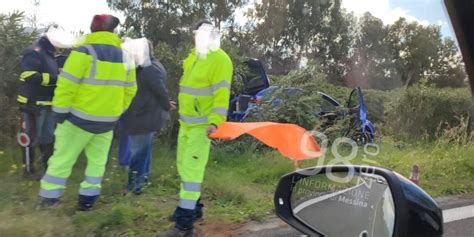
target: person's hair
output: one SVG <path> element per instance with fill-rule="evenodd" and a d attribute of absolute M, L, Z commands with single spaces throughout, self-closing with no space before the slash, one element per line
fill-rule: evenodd
<path fill-rule="evenodd" d="M 198 30 L 200 26 L 204 24 L 208 24 L 213 26 L 213 24 L 208 20 L 204 19 L 199 21 L 198 21 L 193 28 L 193 30 Z"/>

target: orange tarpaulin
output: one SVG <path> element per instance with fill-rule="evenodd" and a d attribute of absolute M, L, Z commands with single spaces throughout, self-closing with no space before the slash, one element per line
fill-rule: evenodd
<path fill-rule="evenodd" d="M 302 160 L 315 158 L 321 155 L 320 147 L 311 135 L 303 128 L 293 124 L 286 124 L 270 122 L 238 123 L 234 122 L 225 122 L 219 126 L 216 132 L 211 134 L 210 137 L 215 139 L 232 140 L 246 133 L 254 137 L 263 143 L 273 148 L 276 148 L 284 156 L 293 160 Z"/>

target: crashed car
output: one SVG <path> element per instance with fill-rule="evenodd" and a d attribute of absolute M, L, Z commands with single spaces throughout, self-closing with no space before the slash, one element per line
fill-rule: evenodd
<path fill-rule="evenodd" d="M 315 118 L 320 122 L 313 129 L 323 132 L 332 127 L 339 121 L 347 119 L 348 122 L 345 125 L 339 132 L 339 136 L 348 137 L 354 140 L 357 144 L 361 145 L 374 142 L 376 132 L 375 127 L 371 121 L 367 119 L 367 109 L 364 100 L 363 93 L 360 87 L 356 87 L 350 94 L 348 99 L 347 106 L 327 94 L 319 91 L 316 92 L 320 99 L 314 113 Z M 234 116 L 229 120 L 234 121 L 259 121 L 264 118 L 263 114 L 267 108 L 278 108 L 282 106 L 289 100 L 303 96 L 304 92 L 301 88 L 292 87 L 280 88 L 276 86 L 271 86 L 260 91 L 252 96 L 248 96 L 246 100 L 236 100 L 240 110 L 233 112 Z"/>

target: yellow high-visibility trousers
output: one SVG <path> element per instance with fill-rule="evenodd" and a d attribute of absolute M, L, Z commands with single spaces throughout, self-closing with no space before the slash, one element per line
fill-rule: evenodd
<path fill-rule="evenodd" d="M 181 126 L 179 130 L 177 150 L 177 167 L 181 180 L 180 198 L 179 207 L 186 209 L 194 210 L 197 202 L 201 195 L 201 185 L 203 181 L 206 166 L 208 161 L 211 143 L 211 142 L 207 135 L 207 127 L 197 126 L 199 127 L 193 127 Z"/>
<path fill-rule="evenodd" d="M 87 164 L 84 181 L 80 185 L 79 195 L 96 197 L 100 194 L 102 178 L 105 171 L 109 150 L 112 141 L 113 131 L 99 134 L 90 133 L 74 125 L 68 121 L 65 121 L 57 126 L 55 133 L 56 138 L 54 147 L 55 149 L 54 153 L 48 162 L 48 168 L 44 176 L 41 181 L 41 187 L 39 195 L 45 198 L 60 198 L 64 192 L 67 180 L 70 175 L 80 153 L 84 150 L 87 157 Z"/>

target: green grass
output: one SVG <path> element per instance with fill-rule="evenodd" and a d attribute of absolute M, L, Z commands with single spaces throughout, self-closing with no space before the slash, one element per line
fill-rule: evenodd
<path fill-rule="evenodd" d="M 146 188 L 143 195 L 137 196 L 132 195 L 122 196 L 119 191 L 125 186 L 127 173 L 125 169 L 117 165 L 117 158 L 111 157 L 103 185 L 103 193 L 93 212 L 79 213 L 74 212 L 78 188 L 84 170 L 85 160 L 80 158 L 68 183 L 67 190 L 60 206 L 53 210 L 36 210 L 39 182 L 22 178 L 19 149 L 0 149 L 0 236 L 153 236 L 172 225 L 165 219 L 174 209 L 178 199 L 179 181 L 175 165 L 175 152 L 172 148 L 156 146 L 154 152 L 154 158 L 152 162 L 152 184 Z M 205 215 L 206 225 L 243 223 L 253 220 L 262 220 L 275 217 L 273 206 L 273 193 L 280 176 L 294 170 L 294 163 L 280 156 L 277 152 L 253 146 L 243 150 L 236 141 L 232 144 L 220 144 L 212 152 L 207 169 L 204 185 L 203 198 L 206 208 Z M 364 156 L 363 147 L 359 148 L 358 155 L 351 163 L 373 165 L 394 169 L 403 175 L 408 176 L 412 166 L 417 163 L 421 170 L 420 185 L 433 196 L 455 195 L 474 191 L 474 145 L 449 147 L 430 144 L 411 145 L 397 143 L 385 138 L 379 147 L 381 152 L 376 156 Z M 299 166 L 305 167 L 317 165 L 318 160 L 302 161 Z M 329 152 L 323 163 L 329 163 L 333 158 Z M 348 154 L 347 149 L 341 149 L 342 156 Z"/>

